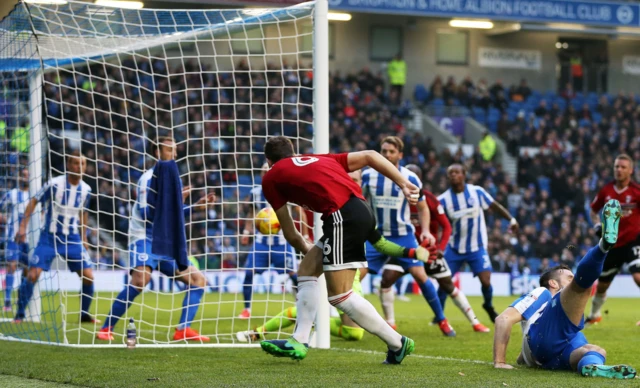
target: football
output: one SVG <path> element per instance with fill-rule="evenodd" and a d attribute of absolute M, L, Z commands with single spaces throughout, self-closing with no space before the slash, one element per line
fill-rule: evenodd
<path fill-rule="evenodd" d="M 259 211 L 255 217 L 257 229 L 263 234 L 269 235 L 272 234 L 278 234 L 280 231 L 280 224 L 275 212 L 272 208 L 268 207 Z"/>

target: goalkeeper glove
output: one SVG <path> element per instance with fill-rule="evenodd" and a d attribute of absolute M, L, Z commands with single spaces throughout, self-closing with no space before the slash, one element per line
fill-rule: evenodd
<path fill-rule="evenodd" d="M 433 245 L 426 247 L 422 246 L 422 245 L 415 249 L 415 258 L 423 262 L 428 263 L 434 260 L 436 260 L 437 256 L 437 247 Z"/>

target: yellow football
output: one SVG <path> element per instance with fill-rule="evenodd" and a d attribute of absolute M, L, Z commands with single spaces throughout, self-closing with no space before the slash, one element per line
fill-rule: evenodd
<path fill-rule="evenodd" d="M 263 234 L 269 235 L 272 234 L 278 234 L 280 231 L 280 224 L 278 220 L 277 216 L 275 212 L 272 208 L 268 207 L 264 208 L 258 212 L 255 218 L 256 224 L 257 229 Z"/>

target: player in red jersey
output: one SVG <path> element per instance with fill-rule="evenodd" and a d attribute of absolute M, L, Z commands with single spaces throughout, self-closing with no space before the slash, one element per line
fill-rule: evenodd
<path fill-rule="evenodd" d="M 640 203 L 640 185 L 631 180 L 633 173 L 633 160 L 628 154 L 622 154 L 617 156 L 614 162 L 614 181 L 608 183 L 601 189 L 591 204 L 592 219 L 599 219 L 598 214 L 609 199 L 616 199 L 620 202 L 623 214 L 620 223 L 620 233 L 617 243 L 609 252 L 605 260 L 602 273 L 598 280 L 597 291 L 592 300 L 592 311 L 584 323 L 593 324 L 602 321 L 601 309 L 606 299 L 606 293 L 614 277 L 625 263 L 629 264 L 628 268 L 631 273 L 636 284 L 640 287 L 640 211 L 638 207 Z M 596 230 L 600 230 L 600 224 L 596 224 Z"/>
<path fill-rule="evenodd" d="M 361 327 L 383 340 L 388 346 L 386 364 L 398 364 L 415 349 L 413 340 L 399 334 L 390 327 L 367 300 L 352 291 L 356 268 L 366 268 L 365 242 L 371 233 L 375 232 L 376 222 L 371 208 L 362 196 L 360 187 L 349 177 L 348 172 L 369 166 L 391 179 L 400 187 L 410 204 L 416 204 L 420 196 L 419 189 L 399 173 L 398 169 L 375 151 L 366 151 L 333 155 L 329 154 L 296 156 L 291 141 L 285 137 L 279 136 L 270 138 L 265 145 L 265 156 L 272 169 L 264 176 L 262 183 L 264 196 L 275 211 L 286 239 L 294 247 L 305 254 L 298 271 L 297 320 L 293 336 L 286 340 L 261 341 L 262 349 L 275 356 L 301 360 L 306 357 L 310 332 L 317 312 L 318 285 L 317 278 L 324 273 L 327 282 L 328 300 L 335 307 L 341 310 Z M 287 206 L 288 201 L 322 214 L 324 234 L 315 245 L 307 242 L 295 227 Z"/>
<path fill-rule="evenodd" d="M 452 274 L 444 258 L 444 254 L 452 229 L 449 221 L 437 197 L 428 191 L 423 190 L 427 205 L 431 215 L 430 222 L 430 233 L 436 238 L 437 254 L 435 260 L 431 260 L 424 265 L 428 276 L 435 278 L 438 282 L 440 288 L 450 295 L 455 304 L 463 313 L 471 323 L 474 331 L 486 333 L 490 332 L 490 329 L 482 324 L 477 318 L 464 293 L 453 284 L 452 278 Z M 417 206 L 411 206 L 411 219 L 416 229 L 416 237 L 420 236 L 421 230 L 418 218 Z M 422 170 L 416 165 L 410 164 L 405 167 L 414 173 L 419 177 L 422 177 Z M 440 229 L 443 231 L 439 234 Z"/>

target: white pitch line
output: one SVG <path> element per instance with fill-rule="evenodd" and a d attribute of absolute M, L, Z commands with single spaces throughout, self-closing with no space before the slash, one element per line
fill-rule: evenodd
<path fill-rule="evenodd" d="M 408 357 L 417 358 L 433 360 L 444 361 L 453 361 L 457 362 L 477 364 L 486 365 L 492 365 L 492 362 L 483 361 L 479 360 L 461 359 L 449 357 L 439 356 L 432 356 L 426 355 L 412 354 Z M 330 350 L 337 351 L 358 353 L 374 355 L 378 356 L 379 355 L 386 356 L 385 352 L 376 351 L 360 349 L 346 348 L 330 348 Z"/>

